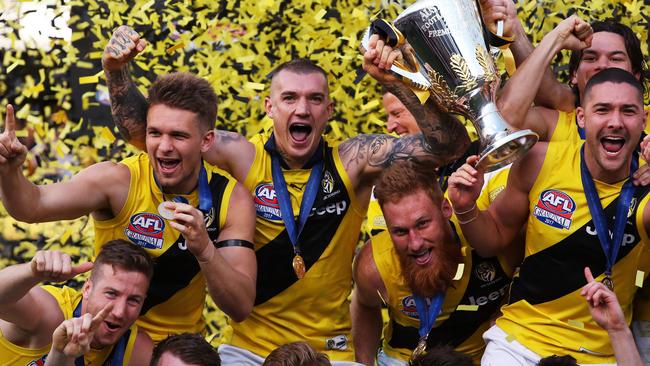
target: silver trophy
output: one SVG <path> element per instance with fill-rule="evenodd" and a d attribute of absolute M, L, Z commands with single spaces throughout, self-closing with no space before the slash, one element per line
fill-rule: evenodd
<path fill-rule="evenodd" d="M 529 130 L 509 131 L 509 127 L 499 112 L 494 102 L 500 79 L 484 37 L 481 19 L 475 0 L 419 0 L 399 15 L 392 25 L 382 20 L 376 20 L 364 40 L 368 39 L 370 32 L 379 33 L 388 39 L 388 44 L 395 46 L 402 46 L 406 40 L 411 47 L 402 47 L 405 62 L 397 63 L 392 66 L 391 70 L 400 75 L 411 88 L 429 92 L 439 107 L 446 112 L 459 114 L 469 119 L 477 130 L 481 144 L 479 165 L 487 171 L 492 171 L 511 163 L 530 149 L 538 140 L 538 135 Z"/>

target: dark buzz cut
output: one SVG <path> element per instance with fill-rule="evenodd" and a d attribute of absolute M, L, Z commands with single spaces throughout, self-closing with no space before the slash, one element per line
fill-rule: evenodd
<path fill-rule="evenodd" d="M 584 94 L 586 99 L 593 87 L 597 85 L 609 82 L 617 84 L 628 84 L 634 87 L 639 92 L 639 101 L 643 106 L 643 87 L 638 79 L 628 71 L 618 68 L 607 68 L 597 73 L 590 78 L 586 84 Z"/>
<path fill-rule="evenodd" d="M 154 267 L 152 259 L 144 249 L 139 246 L 122 239 L 116 239 L 106 243 L 101 247 L 100 251 L 95 260 L 91 275 L 91 279 L 99 275 L 101 265 L 110 265 L 128 271 L 138 272 L 143 274 L 150 280 L 153 275 Z"/>
<path fill-rule="evenodd" d="M 307 58 L 296 58 L 281 64 L 271 71 L 268 77 L 272 81 L 279 73 L 283 71 L 287 71 L 299 74 L 303 74 L 320 73 L 325 79 L 327 82 L 328 76 L 326 71 L 321 67 L 311 60 Z"/>
<path fill-rule="evenodd" d="M 189 72 L 175 72 L 168 74 L 159 76 L 149 89 L 148 94 L 148 99 L 149 105 L 163 104 L 169 107 L 185 110 L 196 113 L 200 128 L 204 131 L 214 129 L 216 120 L 218 100 L 215 92 L 212 86 L 208 81 Z"/>
<path fill-rule="evenodd" d="M 374 194 L 382 208 L 386 202 L 395 202 L 404 197 L 412 194 L 419 190 L 423 190 L 437 206 L 442 202 L 443 195 L 438 182 L 438 176 L 433 165 L 425 163 L 420 163 L 408 160 L 400 160 L 393 163 L 386 169 L 381 174 L 375 183 Z"/>

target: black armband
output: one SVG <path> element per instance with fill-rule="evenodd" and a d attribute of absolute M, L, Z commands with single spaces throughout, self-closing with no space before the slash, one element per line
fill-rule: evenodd
<path fill-rule="evenodd" d="M 218 242 L 214 242 L 214 245 L 217 249 L 227 247 L 245 247 L 250 249 L 254 249 L 254 245 L 250 242 L 245 240 L 237 239 L 226 239 L 228 240 L 223 240 Z"/>

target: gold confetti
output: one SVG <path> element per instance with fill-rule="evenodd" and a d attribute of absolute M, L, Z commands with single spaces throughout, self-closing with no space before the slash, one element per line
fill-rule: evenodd
<path fill-rule="evenodd" d="M 478 305 L 467 305 L 461 304 L 457 306 L 456 310 L 459 311 L 478 311 L 479 307 Z"/>
<path fill-rule="evenodd" d="M 636 274 L 635 283 L 636 287 L 642 288 L 644 283 L 645 272 L 643 271 L 637 270 Z"/>
<path fill-rule="evenodd" d="M 244 88 L 246 89 L 255 90 L 264 90 L 265 86 L 265 85 L 261 83 L 248 82 L 244 84 Z"/>
<path fill-rule="evenodd" d="M 465 264 L 463 263 L 459 263 L 457 269 L 456 273 L 453 279 L 454 280 L 460 280 L 462 277 L 464 272 Z"/>

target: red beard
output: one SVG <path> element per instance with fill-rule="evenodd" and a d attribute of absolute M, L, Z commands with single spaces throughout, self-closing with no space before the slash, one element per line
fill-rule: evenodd
<path fill-rule="evenodd" d="M 459 245 L 453 240 L 446 240 L 445 242 L 432 248 L 432 257 L 430 262 L 424 266 L 418 265 L 413 257 L 403 254 L 398 254 L 402 270 L 402 275 L 413 293 L 418 296 L 425 297 L 431 297 L 447 290 L 457 270 L 458 264 L 462 262 L 462 257 Z"/>

